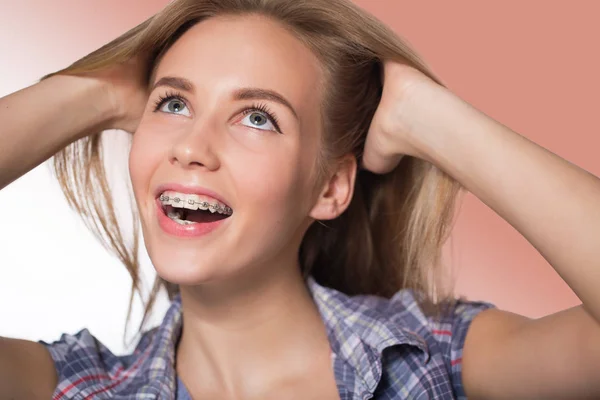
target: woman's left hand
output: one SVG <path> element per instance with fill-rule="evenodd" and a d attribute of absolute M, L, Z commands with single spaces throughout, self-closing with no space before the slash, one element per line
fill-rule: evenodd
<path fill-rule="evenodd" d="M 418 115 L 410 110 L 421 104 L 435 105 L 435 90 L 430 89 L 443 88 L 420 71 L 406 64 L 386 60 L 384 64 L 384 82 L 381 100 L 372 120 L 366 141 L 362 162 L 362 166 L 371 172 L 383 174 L 391 171 L 396 167 L 404 155 L 426 158 L 424 154 L 417 149 L 415 138 L 419 131 L 418 124 Z"/>

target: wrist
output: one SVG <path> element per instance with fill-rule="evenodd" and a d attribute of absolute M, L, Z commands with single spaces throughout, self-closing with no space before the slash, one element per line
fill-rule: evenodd
<path fill-rule="evenodd" d="M 469 105 L 448 89 L 432 81 L 414 91 L 404 108 L 404 121 L 408 121 L 404 128 L 407 133 L 409 142 L 418 157 L 440 166 L 445 156 L 444 150 L 452 147 L 451 143 L 456 139 L 456 135 L 460 133 L 460 128 L 473 110 Z"/>
<path fill-rule="evenodd" d="M 100 79 L 93 78 L 89 78 L 87 85 L 88 94 L 90 99 L 93 99 L 93 105 L 91 106 L 95 114 L 95 121 L 100 130 L 114 129 L 117 122 L 122 116 L 120 105 L 115 97 L 114 92 L 110 84 Z"/>
<path fill-rule="evenodd" d="M 79 139 L 90 134 L 110 129 L 119 116 L 119 112 L 116 102 L 111 97 L 108 86 L 105 82 L 91 77 L 75 75 L 55 75 L 47 79 L 54 81 L 63 90 L 71 94 L 71 101 L 73 104 L 73 110 L 77 112 L 78 125 L 80 129 L 75 139 Z"/>

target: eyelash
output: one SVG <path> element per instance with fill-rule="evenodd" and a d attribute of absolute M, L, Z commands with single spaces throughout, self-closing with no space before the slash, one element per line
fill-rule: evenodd
<path fill-rule="evenodd" d="M 262 103 L 253 103 L 250 107 L 245 109 L 242 113 L 245 116 L 251 113 L 251 112 L 258 111 L 263 113 L 270 119 L 278 133 L 282 133 L 279 127 L 279 121 L 275 114 L 270 110 L 266 104 Z M 155 102 L 155 106 L 154 111 L 158 111 L 166 102 L 176 99 L 187 105 L 185 99 L 180 93 L 176 92 L 166 92 L 164 98 L 161 94 Z"/>

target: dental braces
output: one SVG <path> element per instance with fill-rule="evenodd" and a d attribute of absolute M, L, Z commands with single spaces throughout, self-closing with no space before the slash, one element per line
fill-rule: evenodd
<path fill-rule="evenodd" d="M 218 204 L 213 204 L 206 202 L 198 202 L 192 199 L 188 199 L 188 204 L 192 205 L 197 204 L 206 208 L 208 207 L 213 210 L 221 213 L 232 214 L 232 209 L 226 206 L 221 208 Z M 169 201 L 171 200 L 176 203 L 183 202 L 185 201 L 178 197 L 171 198 L 165 195 L 161 195 L 160 198 L 161 201 Z"/>

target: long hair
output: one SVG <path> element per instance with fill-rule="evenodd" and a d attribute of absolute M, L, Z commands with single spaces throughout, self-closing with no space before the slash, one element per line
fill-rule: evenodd
<path fill-rule="evenodd" d="M 406 61 L 439 84 L 444 85 L 410 46 L 379 20 L 347 0 L 174 0 L 160 12 L 121 36 L 62 70 L 48 75 L 44 79 L 56 74 L 78 74 L 92 72 L 121 63 L 141 54 L 145 55 L 146 78 L 149 85 L 158 62 L 176 40 L 190 28 L 205 19 L 221 15 L 261 15 L 277 21 L 313 51 L 322 64 L 326 86 L 321 106 L 323 136 L 320 161 L 324 171 L 327 161 L 351 153 L 360 161 L 369 126 L 382 94 L 382 66 L 384 60 Z M 457 196 L 461 188 L 458 182 L 432 164 L 418 158 L 406 156 L 392 172 L 381 176 L 359 170 L 353 198 L 348 208 L 340 217 L 325 224 L 313 223 L 300 244 L 299 261 L 305 276 L 311 274 L 319 283 L 350 295 L 366 294 L 390 297 L 400 289 L 411 289 L 420 294 L 423 304 L 436 305 L 453 301 L 452 292 L 443 289 L 444 268 L 441 262 L 442 247 L 450 231 Z M 128 316 L 129 321 L 134 293 L 138 293 L 146 305 L 139 331 L 143 329 L 160 290 L 164 288 L 172 299 L 179 288 L 157 277 L 148 298 L 144 301 L 140 287 L 140 270 L 138 257 L 139 237 L 138 218 L 134 211 L 132 238 L 127 241 L 117 216 L 103 161 L 101 141 L 102 131 L 74 142 L 54 156 L 54 170 L 69 204 L 82 216 L 86 224 L 105 246 L 114 252 L 126 267 L 133 281 Z"/>

